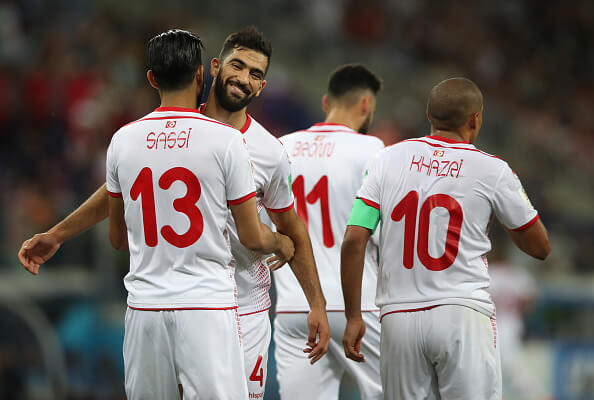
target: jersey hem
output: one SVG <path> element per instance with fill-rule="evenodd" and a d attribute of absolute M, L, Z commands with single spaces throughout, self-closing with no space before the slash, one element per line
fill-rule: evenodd
<path fill-rule="evenodd" d="M 400 312 L 412 312 L 425 310 L 443 305 L 456 305 L 465 306 L 483 314 L 490 318 L 494 313 L 494 307 L 493 303 L 487 304 L 482 303 L 478 300 L 474 300 L 459 298 L 451 298 L 449 299 L 443 299 L 426 302 L 414 303 L 391 304 L 385 305 L 380 307 L 380 322 L 384 315 Z"/>
<path fill-rule="evenodd" d="M 137 307 L 128 305 L 129 308 L 133 310 L 144 311 L 168 311 L 179 310 L 177 311 L 186 310 L 236 310 L 238 306 L 220 307 L 154 307 L 156 308 L 150 307 Z"/>
<path fill-rule="evenodd" d="M 110 192 L 112 191 L 107 190 L 108 195 L 115 198 L 122 198 L 122 193 L 114 192 Z"/>
<path fill-rule="evenodd" d="M 277 209 L 271 208 L 265 206 L 265 207 L 268 211 L 276 213 L 280 213 L 285 212 L 291 210 L 294 206 L 294 202 L 291 202 L 291 204 L 289 206 L 282 208 Z"/>
<path fill-rule="evenodd" d="M 525 224 L 517 228 L 511 230 L 517 232 L 519 231 L 522 231 L 528 228 L 537 222 L 539 218 L 539 216 L 538 214 L 528 222 Z"/>
<path fill-rule="evenodd" d="M 262 310 L 250 312 L 244 313 L 239 313 L 239 315 L 240 317 L 245 316 L 256 314 L 269 311 L 270 307 L 267 308 Z"/>
<path fill-rule="evenodd" d="M 232 200 L 228 200 L 228 204 L 231 205 L 236 205 L 244 202 L 256 196 L 256 192 L 255 191 L 237 199 Z"/>
<path fill-rule="evenodd" d="M 361 200 L 362 200 L 365 204 L 378 210 L 380 209 L 380 205 L 377 203 L 362 197 L 356 197 Z"/>

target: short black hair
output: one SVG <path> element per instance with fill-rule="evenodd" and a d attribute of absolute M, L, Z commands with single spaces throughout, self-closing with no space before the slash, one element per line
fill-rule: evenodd
<path fill-rule="evenodd" d="M 270 60 L 272 53 L 272 46 L 270 41 L 254 26 L 249 26 L 240 31 L 232 33 L 225 39 L 219 57 L 221 61 L 230 54 L 232 50 L 239 47 L 244 47 L 261 53 L 267 57 L 268 64 L 267 62 L 266 72 L 270 64 Z"/>
<path fill-rule="evenodd" d="M 189 85 L 194 78 L 196 71 L 202 64 L 201 56 L 202 48 L 202 43 L 200 38 L 193 33 L 185 30 L 173 29 L 162 33 L 154 37 L 148 42 L 147 49 L 148 59 L 147 66 L 153 73 L 156 81 L 160 89 L 166 91 L 177 90 Z"/>
<path fill-rule="evenodd" d="M 431 90 L 428 98 L 426 111 L 432 126 L 437 129 L 448 130 L 456 130 L 465 124 L 471 114 L 481 111 L 483 106 L 483 97 L 481 92 L 477 85 L 472 81 L 466 78 L 459 77 L 444 80 L 433 87 Z"/>
<path fill-rule="evenodd" d="M 346 64 L 339 67 L 331 73 L 328 84 L 328 94 L 335 98 L 339 98 L 353 90 L 360 89 L 370 89 L 374 94 L 378 93 L 382 86 L 382 81 L 377 75 L 366 67 L 360 64 Z"/>

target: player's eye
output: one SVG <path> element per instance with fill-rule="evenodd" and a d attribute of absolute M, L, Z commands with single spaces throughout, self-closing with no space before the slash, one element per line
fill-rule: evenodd
<path fill-rule="evenodd" d="M 231 65 L 234 69 L 239 70 L 241 70 L 241 66 L 237 63 L 231 63 Z"/>
<path fill-rule="evenodd" d="M 251 72 L 252 79 L 253 78 L 257 80 L 262 80 L 263 78 L 261 73 L 255 71 Z"/>

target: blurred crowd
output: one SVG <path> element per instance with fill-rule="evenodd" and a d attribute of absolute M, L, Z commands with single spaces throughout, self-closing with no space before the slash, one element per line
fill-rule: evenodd
<path fill-rule="evenodd" d="M 441 79 L 461 75 L 475 80 L 485 95 L 484 125 L 476 146 L 507 160 L 516 171 L 549 230 L 554 251 L 549 262 L 538 273 L 540 281 L 566 280 L 576 276 L 593 280 L 591 264 L 594 253 L 594 2 L 587 0 L 564 2 L 549 0 L 455 0 L 438 2 L 427 0 L 342 0 L 312 1 L 268 0 L 203 2 L 183 0 L 164 3 L 153 0 L 135 1 L 0 0 L 0 239 L 0 273 L 17 269 L 16 253 L 23 240 L 37 232 L 44 231 L 75 208 L 104 181 L 105 152 L 112 134 L 122 125 L 158 107 L 158 97 L 145 78 L 145 46 L 150 37 L 173 26 L 196 31 L 205 41 L 204 64 L 217 55 L 225 35 L 247 25 L 257 25 L 272 41 L 274 48 L 266 91 L 250 107 L 251 114 L 277 136 L 306 127 L 322 118 L 321 99 L 329 71 L 343 62 L 364 62 L 384 78 L 384 91 L 380 94 L 373 132 L 388 144 L 410 137 L 429 134 L 424 109 L 428 90 Z M 85 236 L 73 246 L 63 248 L 52 263 L 55 269 L 63 265 L 95 266 L 97 236 Z M 4 379 L 3 360 L 12 352 L 0 350 L 0 382 Z M 494 231 L 498 243 L 503 230 Z M 116 278 L 110 285 L 122 285 Z"/>

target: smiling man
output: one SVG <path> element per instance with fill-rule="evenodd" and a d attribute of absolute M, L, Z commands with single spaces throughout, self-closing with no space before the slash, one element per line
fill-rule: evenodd
<path fill-rule="evenodd" d="M 212 59 L 210 72 L 215 80 L 207 101 L 200 109 L 206 116 L 225 123 L 241 131 L 251 160 L 257 196 L 257 206 L 261 217 L 265 208 L 277 230 L 294 240 L 295 254 L 293 260 L 289 263 L 304 292 L 311 310 L 308 317 L 309 334 L 305 351 L 313 364 L 327 352 L 330 335 L 325 308 L 326 303 L 322 293 L 307 229 L 294 210 L 290 181 L 290 169 L 287 155 L 281 143 L 247 113 L 246 108 L 250 101 L 259 95 L 266 85 L 265 76 L 268 69 L 272 49 L 269 41 L 254 28 L 250 27 L 227 36 L 218 58 Z M 234 222 L 230 217 L 227 225 L 235 269 L 241 329 L 245 359 L 245 370 L 250 398 L 263 398 L 267 372 L 266 368 L 271 332 L 268 310 L 270 306 L 269 290 L 270 284 L 270 274 L 263 255 L 248 250 L 239 240 Z M 53 256 L 62 243 L 85 231 L 107 217 L 108 195 L 104 184 L 79 208 L 47 232 L 39 234 L 24 242 L 18 257 L 25 268 L 34 274 L 38 273 L 39 266 Z M 273 263 L 271 267 L 275 268 L 280 263 Z"/>

